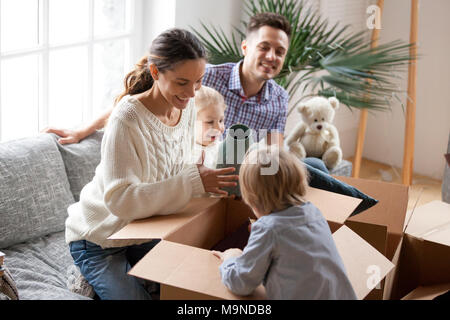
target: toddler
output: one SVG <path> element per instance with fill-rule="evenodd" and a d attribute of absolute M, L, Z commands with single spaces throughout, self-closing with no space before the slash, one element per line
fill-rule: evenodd
<path fill-rule="evenodd" d="M 195 129 L 196 130 L 195 135 L 196 142 L 194 148 L 194 161 L 199 160 L 202 155 L 202 150 L 205 153 L 203 161 L 204 166 L 212 169 L 216 169 L 220 141 L 225 130 L 224 123 L 224 113 L 226 106 L 223 96 L 216 90 L 206 86 L 202 86 L 196 93 L 195 98 L 195 102 L 197 118 Z"/>
<path fill-rule="evenodd" d="M 342 261 L 339 255 L 327 222 L 317 207 L 303 200 L 307 184 L 307 175 L 303 164 L 287 151 L 273 147 L 249 150 L 242 164 L 239 175 L 242 198 L 252 209 L 258 219 L 251 226 L 250 236 L 244 250 L 236 249 L 229 249 L 223 252 L 213 250 L 213 254 L 223 261 L 220 267 L 221 278 L 226 287 L 238 295 L 248 295 L 261 283 L 265 286 L 267 299 L 356 299 L 356 295 L 348 278 Z M 270 168 L 276 168 L 276 170 L 266 170 Z"/>

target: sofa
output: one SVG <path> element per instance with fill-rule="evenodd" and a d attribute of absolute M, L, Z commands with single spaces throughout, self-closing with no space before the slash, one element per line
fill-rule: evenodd
<path fill-rule="evenodd" d="M 100 161 L 100 149 L 103 132 L 99 131 L 77 144 L 62 145 L 57 142 L 58 136 L 51 134 L 43 134 L 33 137 L 0 143 L 0 251 L 5 253 L 5 265 L 15 282 L 20 299 L 29 300 L 43 299 L 48 300 L 77 300 L 92 299 L 94 294 L 90 286 L 81 291 L 83 283 L 73 283 L 80 280 L 79 270 L 75 267 L 65 240 L 65 222 L 67 215 L 67 206 L 79 200 L 81 188 L 91 180 Z M 345 161 L 332 174 L 349 176 L 351 172 L 351 162 Z"/>
<path fill-rule="evenodd" d="M 0 143 L 0 251 L 5 254 L 4 265 L 11 275 L 17 287 L 19 299 L 78 300 L 92 299 L 92 292 L 75 292 L 70 287 L 79 275 L 79 270 L 74 265 L 68 246 L 65 242 L 65 222 L 67 215 L 67 207 L 79 199 L 80 192 L 84 185 L 90 181 L 100 160 L 100 149 L 102 132 L 97 132 L 78 144 L 62 145 L 57 142 L 58 136 L 51 134 L 41 134 L 35 137 Z"/>

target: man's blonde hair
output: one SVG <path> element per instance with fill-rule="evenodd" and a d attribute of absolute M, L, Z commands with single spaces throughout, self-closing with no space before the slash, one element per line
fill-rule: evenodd
<path fill-rule="evenodd" d="M 256 208 L 263 213 L 269 213 L 282 210 L 293 205 L 300 205 L 304 203 L 303 197 L 306 193 L 306 188 L 308 184 L 308 176 L 304 165 L 293 155 L 287 151 L 274 146 L 271 146 L 260 149 L 254 149 L 247 153 L 240 168 L 239 179 L 240 187 L 243 200 L 252 207 Z M 270 167 L 276 167 L 277 171 L 272 171 L 271 174 L 265 174 L 264 170 Z"/>
<path fill-rule="evenodd" d="M 212 104 L 214 105 L 218 105 L 223 107 L 223 110 L 225 110 L 227 106 L 223 97 L 219 92 L 214 89 L 210 87 L 204 86 L 203 86 L 197 91 L 196 92 L 195 97 L 195 101 L 196 111 L 198 112 L 204 108 L 207 107 Z"/>

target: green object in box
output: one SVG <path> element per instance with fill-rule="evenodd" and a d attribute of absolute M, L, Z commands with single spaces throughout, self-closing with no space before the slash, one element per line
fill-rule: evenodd
<path fill-rule="evenodd" d="M 228 129 L 226 137 L 219 145 L 217 168 L 233 167 L 237 170 L 232 174 L 238 175 L 239 173 L 240 167 L 247 151 L 254 142 L 253 139 L 253 135 L 251 129 L 245 125 L 241 124 L 234 124 Z M 241 195 L 239 183 L 238 181 L 236 187 L 225 187 L 221 188 L 229 193 L 229 195 L 235 194 L 239 198 Z"/>

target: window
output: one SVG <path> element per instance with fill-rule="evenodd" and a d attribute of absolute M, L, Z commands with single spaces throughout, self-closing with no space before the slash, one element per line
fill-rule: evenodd
<path fill-rule="evenodd" d="M 141 22 L 138 15 L 142 5 L 140 0 L 0 0 L 0 141 L 4 141 L 34 135 L 48 125 L 69 128 L 88 122 L 104 110 L 112 105 L 114 99 L 123 89 L 123 77 L 131 68 L 141 52 L 140 44 Z"/>

